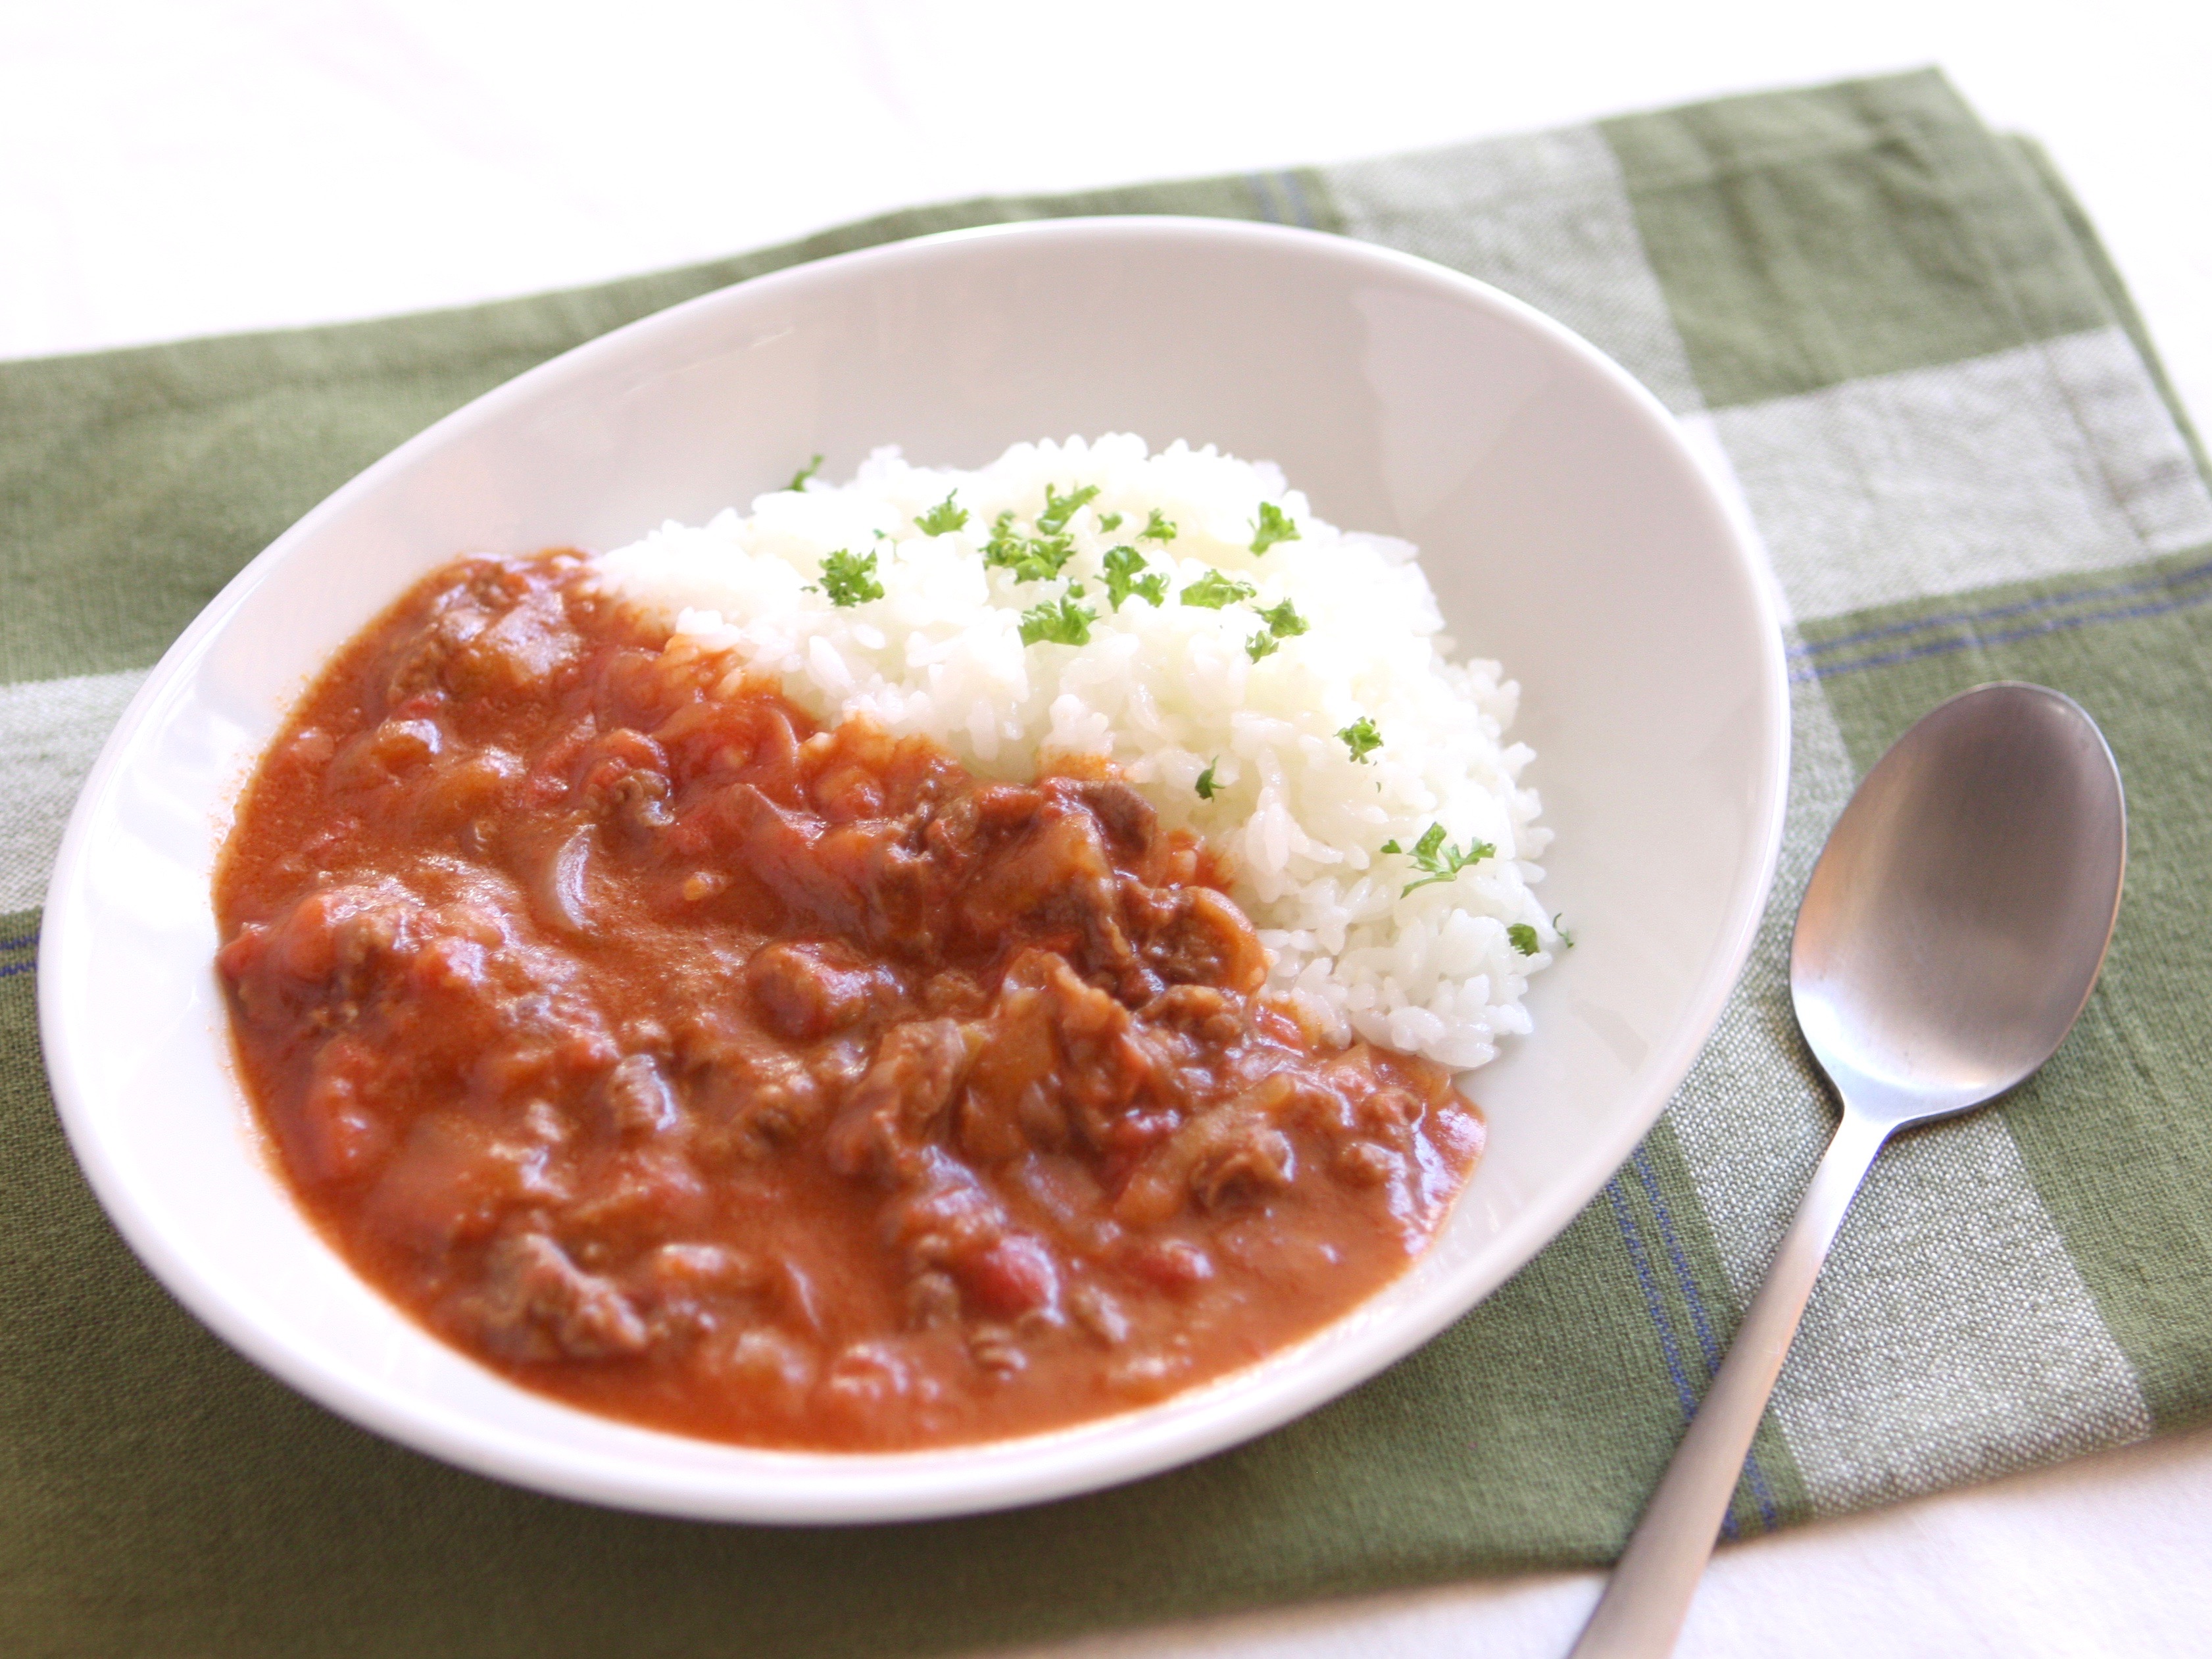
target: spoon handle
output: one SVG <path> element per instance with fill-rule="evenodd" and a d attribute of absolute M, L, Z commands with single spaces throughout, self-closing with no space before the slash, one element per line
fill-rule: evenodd
<path fill-rule="evenodd" d="M 1571 1656 L 1571 1659 L 1662 1659 L 1672 1651 L 1808 1297 L 1841 1221 L 1891 1127 L 1860 1117 L 1846 1103 L 1841 1123 L 1712 1382 Z"/>

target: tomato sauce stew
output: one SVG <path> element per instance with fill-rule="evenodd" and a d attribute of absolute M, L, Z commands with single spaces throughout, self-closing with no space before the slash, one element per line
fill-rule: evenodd
<path fill-rule="evenodd" d="M 524 1386 L 597 1413 L 717 1441 L 841 1450 L 903 1449 L 1022 1435 L 1130 1408 L 1249 1364 L 1336 1317 L 1403 1270 L 1425 1243 L 1480 1156 L 1484 1130 L 1437 1066 L 1356 1042 L 1341 1048 L 1261 988 L 1267 957 L 1216 857 L 1102 763 L 1073 763 L 1020 786 L 978 779 L 939 746 L 854 720 L 822 730 L 781 695 L 598 594 L 581 555 L 459 561 L 428 578 L 344 650 L 296 710 L 249 785 L 218 870 L 219 966 L 248 1088 L 298 1202 L 358 1273 L 431 1332 Z"/>

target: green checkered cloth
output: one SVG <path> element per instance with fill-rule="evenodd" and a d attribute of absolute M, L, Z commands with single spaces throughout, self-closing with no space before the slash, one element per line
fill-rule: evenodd
<path fill-rule="evenodd" d="M 1930 73 L 1742 99 L 1347 167 L 916 210 L 771 252 L 586 291 L 362 325 L 0 366 L 0 1646 L 12 1653 L 872 1654 L 948 1650 L 1257 1602 L 1610 1558 L 1668 1456 L 1829 1132 L 1830 1113 L 1796 1036 L 1784 981 L 1789 921 L 1811 860 L 1858 775 L 1909 721 L 1946 694 L 1997 677 L 2058 686 L 2103 722 L 2130 790 L 2135 861 L 2103 985 L 2056 1061 L 2000 1109 L 1905 1137 L 1879 1163 L 1813 1300 L 1730 1518 L 1744 1534 L 1992 1476 L 2200 1420 L 2212 1399 L 2212 496 L 2187 426 L 2091 230 L 2033 148 L 1989 131 Z M 1518 1278 L 1419 1353 L 1338 1403 L 1247 1447 L 1131 1487 L 1015 1514 L 890 1528 L 792 1531 L 686 1523 L 606 1511 L 518 1491 L 431 1462 L 329 1415 L 236 1358 L 173 1304 L 111 1231 L 67 1153 L 42 1076 L 32 1012 L 39 902 L 68 802 L 105 732 L 161 650 L 240 565 L 335 485 L 448 410 L 555 353 L 668 303 L 804 259 L 920 233 L 1010 219 L 1139 210 L 1296 222 L 1408 250 L 1480 276 L 1559 317 L 1627 365 L 1668 403 L 1749 509 L 1786 602 L 1796 720 L 1795 775 L 1777 896 L 1741 988 L 1666 1119 L 1585 1212 Z"/>

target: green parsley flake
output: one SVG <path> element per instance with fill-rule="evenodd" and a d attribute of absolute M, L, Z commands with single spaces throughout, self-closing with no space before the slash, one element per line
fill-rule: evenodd
<path fill-rule="evenodd" d="M 1463 869 L 1496 854 L 1492 843 L 1474 840 L 1464 852 L 1445 842 L 1443 826 L 1433 823 L 1409 851 L 1401 848 L 1395 839 L 1385 842 L 1380 850 L 1385 854 L 1409 855 L 1417 867 L 1427 873 L 1401 890 L 1401 898 L 1425 885 L 1451 881 Z"/>
<path fill-rule="evenodd" d="M 1309 630 L 1309 623 L 1296 610 L 1292 601 L 1286 599 L 1273 608 L 1255 608 L 1260 615 L 1268 624 L 1271 635 L 1277 640 L 1304 634 Z"/>
<path fill-rule="evenodd" d="M 1173 521 L 1167 520 L 1158 508 L 1150 509 L 1148 520 L 1145 529 L 1138 532 L 1137 539 L 1152 539 L 1165 544 L 1176 539 L 1177 526 Z"/>
<path fill-rule="evenodd" d="M 1560 925 L 1560 914 L 1555 914 L 1553 919 L 1553 926 L 1560 943 L 1565 948 L 1571 949 L 1575 948 L 1576 939 L 1572 933 Z"/>
<path fill-rule="evenodd" d="M 1272 632 L 1263 629 L 1254 635 L 1248 641 L 1246 647 L 1248 656 L 1255 663 L 1279 649 L 1279 641 Z"/>
<path fill-rule="evenodd" d="M 1297 526 L 1273 503 L 1264 501 L 1259 504 L 1255 533 L 1249 550 L 1255 556 L 1263 555 L 1276 543 L 1301 539 Z"/>
<path fill-rule="evenodd" d="M 1335 733 L 1345 744 L 1353 762 L 1365 763 L 1369 755 L 1382 745 L 1383 738 L 1370 717 L 1363 716 Z"/>
<path fill-rule="evenodd" d="M 969 516 L 967 511 L 955 505 L 956 492 L 948 494 L 945 501 L 918 516 L 915 520 L 916 527 L 927 535 L 936 536 L 960 530 L 966 525 Z"/>
<path fill-rule="evenodd" d="M 986 566 L 1012 570 L 1018 584 L 1054 578 L 1075 552 L 1073 541 L 1066 536 L 1026 537 L 1015 531 L 1012 525 L 1012 511 L 1001 512 L 994 524 L 993 536 L 982 550 Z"/>
<path fill-rule="evenodd" d="M 1183 605 L 1218 610 L 1231 603 L 1252 598 L 1256 591 L 1251 585 L 1228 576 L 1218 569 L 1208 569 L 1204 575 L 1182 591 L 1181 602 Z"/>
<path fill-rule="evenodd" d="M 1024 647 L 1042 641 L 1082 647 L 1090 641 L 1090 623 L 1096 619 L 1096 612 L 1066 596 L 1056 601 L 1047 601 L 1023 613 L 1020 623 L 1020 637 Z"/>
<path fill-rule="evenodd" d="M 1154 572 L 1142 576 L 1136 574 L 1146 568 L 1146 561 L 1133 546 L 1119 545 L 1107 550 L 1103 561 L 1105 586 L 1112 609 L 1117 611 L 1124 600 L 1134 592 L 1157 608 L 1164 603 L 1167 579 L 1164 573 Z"/>
<path fill-rule="evenodd" d="M 1118 513 L 1108 513 L 1100 515 L 1098 521 L 1100 529 L 1104 532 L 1110 532 L 1119 528 L 1123 520 L 1123 515 Z"/>
<path fill-rule="evenodd" d="M 877 554 L 872 551 L 856 557 L 848 550 L 841 550 L 828 554 L 823 561 L 821 588 L 836 608 L 845 608 L 883 598 L 885 591 L 875 577 Z"/>
<path fill-rule="evenodd" d="M 1195 792 L 1202 800 L 1209 801 L 1213 799 L 1217 789 L 1215 775 L 1218 760 L 1216 757 L 1199 775 L 1194 783 Z"/>
<path fill-rule="evenodd" d="M 1098 486 L 1085 486 L 1073 491 L 1065 498 L 1059 496 L 1052 485 L 1048 483 L 1046 488 L 1047 507 L 1036 520 L 1037 529 L 1047 535 L 1056 536 L 1065 530 L 1068 522 L 1076 511 L 1099 494 Z"/>
<path fill-rule="evenodd" d="M 1017 583 L 1050 579 L 1058 575 L 1061 568 L 1073 555 L 1075 550 L 1071 540 L 1065 537 L 1030 538 L 1022 556 L 1014 566 Z"/>
<path fill-rule="evenodd" d="M 1538 933 L 1532 925 L 1522 922 L 1510 925 L 1507 930 L 1507 937 L 1514 950 L 1525 957 L 1534 956 L 1540 948 Z"/>
<path fill-rule="evenodd" d="M 786 489 L 792 491 L 800 491 L 818 471 L 823 464 L 823 456 L 819 453 L 813 454 L 809 463 L 794 473 Z"/>

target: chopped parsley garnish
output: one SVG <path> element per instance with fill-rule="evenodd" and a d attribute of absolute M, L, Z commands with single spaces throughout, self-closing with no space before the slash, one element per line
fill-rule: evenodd
<path fill-rule="evenodd" d="M 925 534 L 933 536 L 951 532 L 964 527 L 969 517 L 967 511 L 955 505 L 956 492 L 948 495 L 944 501 L 917 516 L 915 525 Z"/>
<path fill-rule="evenodd" d="M 1267 626 L 1248 641 L 1246 647 L 1248 656 L 1255 663 L 1278 651 L 1282 639 L 1308 632 L 1309 623 L 1297 611 L 1291 600 L 1286 599 L 1273 607 L 1253 607 Z"/>
<path fill-rule="evenodd" d="M 1022 556 L 1014 564 L 1017 583 L 1050 579 L 1055 576 L 1073 556 L 1074 550 L 1072 541 L 1064 537 L 1030 538 Z"/>
<path fill-rule="evenodd" d="M 1462 870 L 1496 854 L 1492 843 L 1473 840 L 1464 852 L 1445 842 L 1443 826 L 1433 823 L 1410 850 L 1401 848 L 1395 839 L 1385 842 L 1380 850 L 1384 853 L 1411 856 L 1417 868 L 1427 873 L 1401 890 L 1401 897 L 1421 887 L 1452 880 Z"/>
<path fill-rule="evenodd" d="M 1072 540 L 1065 536 L 1030 537 L 1022 535 L 1013 529 L 1012 510 L 1001 513 L 994 523 L 994 534 L 982 550 L 987 566 L 1012 570 L 1018 584 L 1054 578 L 1075 552 Z"/>
<path fill-rule="evenodd" d="M 1249 550 L 1255 556 L 1263 555 L 1276 543 L 1300 539 L 1300 532 L 1296 524 L 1273 502 L 1260 502 L 1255 535 Z"/>
<path fill-rule="evenodd" d="M 1107 550 L 1103 562 L 1106 590 L 1112 609 L 1117 611 L 1124 600 L 1134 592 L 1157 608 L 1164 603 L 1167 578 L 1164 573 L 1155 572 L 1139 576 L 1137 573 L 1146 569 L 1146 559 L 1132 546 L 1119 545 Z"/>
<path fill-rule="evenodd" d="M 1188 606 L 1219 610 L 1231 603 L 1252 598 L 1256 591 L 1251 585 L 1228 576 L 1218 569 L 1209 569 L 1197 580 L 1184 588 L 1180 596 L 1182 604 Z"/>
<path fill-rule="evenodd" d="M 823 456 L 819 453 L 813 454 L 808 464 L 795 472 L 786 489 L 792 491 L 801 491 L 808 481 L 817 474 L 823 464 Z"/>
<path fill-rule="evenodd" d="M 1046 486 L 1047 507 L 1036 520 L 1037 529 L 1047 535 L 1057 536 L 1064 530 L 1075 512 L 1099 494 L 1098 486 L 1085 486 L 1073 491 L 1065 498 L 1060 497 L 1050 483 Z"/>
<path fill-rule="evenodd" d="M 1532 925 L 1522 922 L 1510 925 L 1507 930 L 1507 937 L 1514 950 L 1524 956 L 1534 956 L 1540 948 L 1537 933 Z"/>
<path fill-rule="evenodd" d="M 1560 925 L 1560 915 L 1555 914 L 1553 919 L 1553 928 L 1562 945 L 1569 950 L 1575 947 L 1576 940 L 1572 933 Z"/>
<path fill-rule="evenodd" d="M 1154 508 L 1150 511 L 1146 528 L 1137 533 L 1137 539 L 1152 539 L 1164 544 L 1173 541 L 1177 534 L 1177 527 L 1174 522 L 1166 519 L 1159 509 Z"/>
<path fill-rule="evenodd" d="M 875 578 L 877 555 L 872 551 L 856 556 L 843 549 L 828 554 L 823 560 L 821 589 L 835 606 L 843 608 L 884 597 L 884 589 Z"/>
<path fill-rule="evenodd" d="M 1123 515 L 1118 513 L 1107 513 L 1100 515 L 1098 521 L 1101 531 L 1110 532 L 1119 528 L 1123 520 Z"/>
<path fill-rule="evenodd" d="M 1364 716 L 1334 733 L 1345 743 L 1352 761 L 1364 763 L 1370 753 L 1382 745 L 1383 738 L 1370 716 Z"/>
<path fill-rule="evenodd" d="M 1090 623 L 1096 619 L 1096 612 L 1065 595 L 1056 601 L 1047 601 L 1023 613 L 1020 623 L 1020 637 L 1024 646 L 1042 641 L 1080 646 L 1090 642 Z"/>
<path fill-rule="evenodd" d="M 1218 762 L 1218 757 L 1199 775 L 1194 783 L 1194 790 L 1201 799 L 1209 801 L 1214 798 L 1217 787 L 1215 776 Z"/>

